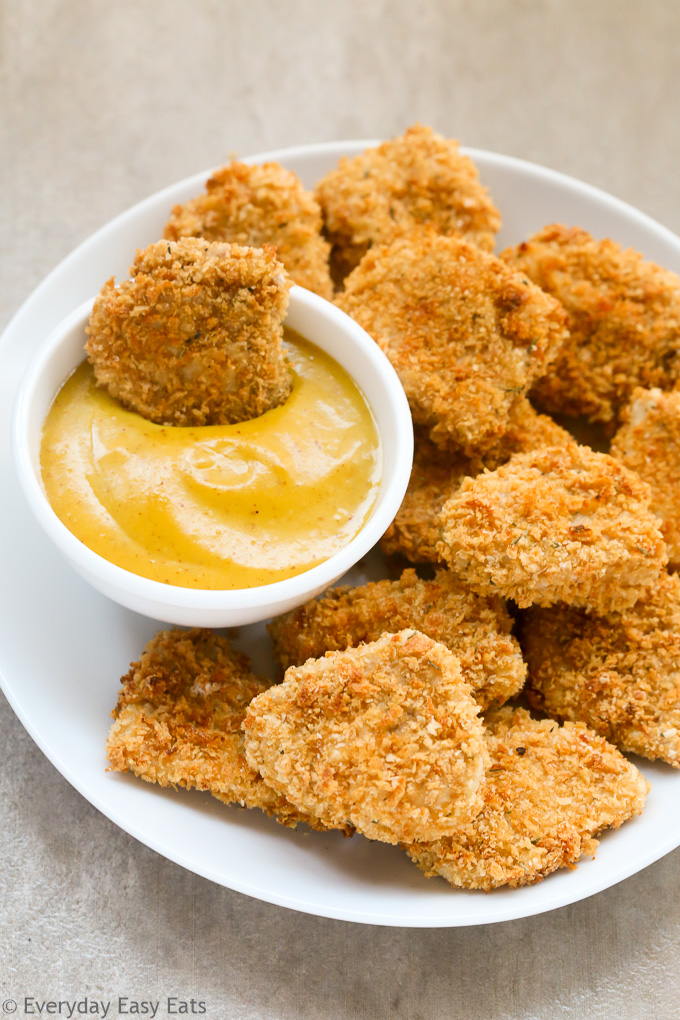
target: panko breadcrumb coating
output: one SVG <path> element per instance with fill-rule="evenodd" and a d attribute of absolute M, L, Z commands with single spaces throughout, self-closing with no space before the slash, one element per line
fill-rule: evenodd
<path fill-rule="evenodd" d="M 245 760 L 241 725 L 250 700 L 270 686 L 270 681 L 251 673 L 249 658 L 233 650 L 227 640 L 207 630 L 195 629 L 187 631 L 175 629 L 158 633 L 148 644 L 139 662 L 133 662 L 123 680 L 107 744 L 107 755 L 113 771 L 130 771 L 147 782 L 206 790 L 224 802 L 260 808 L 283 824 L 294 827 L 301 820 L 314 827 L 326 828 L 298 811 L 267 785 Z"/>
<path fill-rule="evenodd" d="M 670 388 L 680 377 L 680 277 L 644 259 L 632 249 L 623 249 L 611 239 L 596 241 L 586 230 L 555 224 L 543 228 L 526 242 L 503 252 L 500 257 L 560 301 L 568 312 L 570 335 L 548 374 L 537 382 L 532 393 L 546 411 L 588 416 L 592 421 L 608 422 L 617 417 L 619 409 L 628 402 L 635 386 Z"/>
<path fill-rule="evenodd" d="M 494 257 L 459 239 L 420 231 L 386 246 L 373 247 L 346 281 L 346 289 L 335 301 L 379 343 L 398 373 L 408 397 L 415 423 L 429 427 L 432 442 L 441 447 L 460 447 L 468 457 L 492 446 L 506 431 L 511 409 L 554 357 L 564 338 L 564 312 L 557 302 Z"/>
<path fill-rule="evenodd" d="M 371 245 L 387 243 L 415 227 L 431 226 L 437 233 L 462 237 L 488 251 L 493 250 L 495 233 L 500 229 L 501 218 L 486 189 L 480 183 L 477 169 L 471 160 L 460 153 L 457 141 L 445 139 L 428 127 L 416 124 L 400 136 L 352 158 L 343 158 L 337 168 L 329 173 L 317 184 L 316 196 L 322 208 L 326 232 L 333 245 L 333 259 L 339 278 L 353 270 Z"/>
<path fill-rule="evenodd" d="M 442 876 L 453 886 L 487 891 L 502 886 L 517 887 L 537 882 L 560 867 L 573 868 L 582 854 L 594 855 L 598 842 L 593 837 L 606 828 L 616 828 L 642 810 L 649 785 L 639 771 L 608 743 L 581 724 L 567 723 L 561 727 L 551 720 L 533 720 L 525 709 L 505 707 L 487 717 L 487 741 L 491 762 L 486 774 L 483 806 L 476 818 L 451 836 L 433 843 L 407 846 L 409 855 L 428 877 Z"/>
<path fill-rule="evenodd" d="M 206 192 L 183 205 L 174 206 L 163 236 L 174 241 L 184 237 L 195 237 L 259 248 L 269 243 L 276 247 L 278 257 L 295 283 L 314 291 L 326 299 L 331 299 L 333 292 L 329 269 L 330 246 L 321 236 L 322 221 L 320 208 L 312 193 L 307 191 L 294 173 L 273 162 L 253 166 L 238 162 L 232 162 L 213 173 L 206 183 Z"/>
<path fill-rule="evenodd" d="M 244 724 L 246 756 L 251 767 L 259 771 L 267 783 L 304 811 L 332 827 L 350 824 L 370 838 L 392 843 L 440 837 L 475 815 L 481 804 L 480 783 L 488 762 L 483 727 L 469 685 L 463 680 L 458 660 L 445 646 L 409 629 L 345 651 L 335 651 L 287 671 L 283 682 L 255 698 L 248 708 Z"/>
<path fill-rule="evenodd" d="M 430 441 L 422 428 L 415 428 L 414 461 L 408 488 L 397 515 L 380 542 L 380 547 L 386 555 L 400 554 L 413 563 L 438 562 L 440 558 L 436 548 L 441 536 L 440 512 L 447 501 L 455 495 L 466 476 L 474 477 L 485 468 L 492 470 L 509 460 L 514 453 L 574 442 L 572 436 L 546 415 L 537 414 L 526 398 L 521 398 L 511 410 L 506 431 L 499 441 L 483 454 L 470 458 L 449 451 L 441 450 Z"/>
<path fill-rule="evenodd" d="M 664 574 L 629 610 L 605 615 L 597 615 L 562 605 L 547 609 L 532 608 L 523 615 L 522 642 L 530 669 L 529 699 L 539 712 L 561 719 L 582 720 L 624 751 L 663 761 L 680 769 L 680 576 Z"/>
<path fill-rule="evenodd" d="M 156 423 L 178 425 L 226 424 L 254 418 L 283 402 L 290 392 L 291 379 L 282 344 L 282 322 L 287 309 L 290 282 L 271 245 L 261 250 L 189 238 L 178 241 L 160 241 L 137 253 L 128 278 L 116 286 L 112 277 L 96 298 L 87 331 L 86 349 L 97 381 L 125 406 Z"/>
<path fill-rule="evenodd" d="M 408 487 L 401 505 L 394 519 L 380 541 L 380 547 L 386 555 L 402 555 L 412 563 L 439 562 L 436 546 L 442 534 L 438 516 L 445 502 L 455 494 L 466 476 L 477 474 L 471 460 L 462 454 L 441 450 L 432 443 L 423 427 L 414 428 L 414 458 Z"/>
<path fill-rule="evenodd" d="M 550 446 L 561 446 L 575 444 L 574 437 L 547 415 L 537 413 L 526 398 L 522 398 L 513 405 L 509 416 L 506 430 L 501 438 L 490 448 L 480 456 L 481 469 L 493 470 L 505 463 L 516 453 L 523 453 L 541 449 Z"/>
<path fill-rule="evenodd" d="M 449 570 L 438 570 L 433 580 L 421 580 L 413 569 L 406 569 L 397 581 L 384 580 L 353 588 L 339 587 L 274 620 L 268 628 L 273 639 L 276 657 L 284 668 L 301 665 L 309 658 L 320 658 L 326 651 L 340 650 L 378 639 L 383 633 L 412 628 L 443 644 L 459 658 L 464 679 L 471 685 L 474 698 L 484 710 L 491 704 L 500 705 L 522 688 L 527 673 L 517 641 L 511 636 L 512 620 L 501 598 L 483 598 L 471 592 Z"/>
<path fill-rule="evenodd" d="M 668 558 L 656 518 L 649 512 L 650 487 L 611 457 L 574 444 L 514 455 L 503 467 L 464 481 L 456 496 L 445 504 L 441 514 L 442 539 L 437 549 L 453 570 L 480 594 L 499 594 L 524 607 L 532 604 L 549 605 L 559 601 L 604 612 L 628 608 L 659 575 Z"/>
<path fill-rule="evenodd" d="M 651 486 L 651 510 L 662 519 L 661 531 L 667 545 L 671 569 L 680 569 L 680 391 L 665 393 L 656 388 L 649 391 L 641 389 L 634 391 L 631 404 L 621 413 L 624 422 L 611 443 L 611 455 L 636 473 Z"/>

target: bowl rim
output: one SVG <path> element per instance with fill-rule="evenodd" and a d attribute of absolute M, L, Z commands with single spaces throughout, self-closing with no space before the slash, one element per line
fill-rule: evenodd
<path fill-rule="evenodd" d="M 178 610 L 211 611 L 245 610 L 272 607 L 292 599 L 301 601 L 312 592 L 328 586 L 353 566 L 376 544 L 395 516 L 409 482 L 413 456 L 413 428 L 409 405 L 397 373 L 381 349 L 363 328 L 336 305 L 295 284 L 290 291 L 290 300 L 299 308 L 311 309 L 335 324 L 369 363 L 382 386 L 395 436 L 392 440 L 399 451 L 393 470 L 380 478 L 375 502 L 367 520 L 348 543 L 326 560 L 291 577 L 248 588 L 220 589 L 202 589 L 169 584 L 136 574 L 110 561 L 90 548 L 63 523 L 51 506 L 41 482 L 39 468 L 35 465 L 29 439 L 32 405 L 51 360 L 62 347 L 67 345 L 74 329 L 89 317 L 95 297 L 90 298 L 66 315 L 47 335 L 31 359 L 18 388 L 11 419 L 11 445 L 14 463 L 23 493 L 40 525 L 64 556 L 87 577 L 98 577 L 110 591 L 128 592 L 136 599 Z M 384 447 L 385 439 L 377 413 L 360 380 L 345 368 L 369 407 Z M 64 378 L 53 392 L 53 401 L 64 382 Z"/>

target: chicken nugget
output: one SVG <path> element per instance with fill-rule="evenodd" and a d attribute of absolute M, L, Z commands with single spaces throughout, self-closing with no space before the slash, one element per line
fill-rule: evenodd
<path fill-rule="evenodd" d="M 624 423 L 614 437 L 611 447 L 611 455 L 636 473 L 651 486 L 651 510 L 662 519 L 661 531 L 667 545 L 671 569 L 680 569 L 680 391 L 665 393 L 656 388 L 651 390 L 638 389 L 634 391 L 632 402 L 622 413 Z"/>
<path fill-rule="evenodd" d="M 632 249 L 623 249 L 611 239 L 597 241 L 585 230 L 556 224 L 547 226 L 526 242 L 502 252 L 501 258 L 559 300 L 569 314 L 569 336 L 548 373 L 535 384 L 532 394 L 545 411 L 588 416 L 591 421 L 610 422 L 630 399 L 635 386 L 670 388 L 680 377 L 680 277 L 646 260 Z"/>
<path fill-rule="evenodd" d="M 560 719 L 581 720 L 623 750 L 663 761 L 680 769 L 680 576 L 664 573 L 630 609 L 600 616 L 562 605 L 547 609 L 532 608 L 523 615 L 521 640 L 531 672 L 528 693 L 531 704 L 540 712 Z"/>
<path fill-rule="evenodd" d="M 351 158 L 343 158 L 337 168 L 329 173 L 317 184 L 316 196 L 322 209 L 327 234 L 333 245 L 332 256 L 337 276 L 340 280 L 356 267 L 371 245 L 387 243 L 400 234 L 420 226 L 431 226 L 437 233 L 462 237 L 488 251 L 493 250 L 495 233 L 500 229 L 501 218 L 486 189 L 480 184 L 478 172 L 473 162 L 459 152 L 458 141 L 445 139 L 428 127 L 417 124 L 406 130 L 405 134 Z"/>
<path fill-rule="evenodd" d="M 502 438 L 484 453 L 468 458 L 461 453 L 440 449 L 433 444 L 421 426 L 414 429 L 414 460 L 408 487 L 401 505 L 393 521 L 379 542 L 385 555 L 400 555 L 413 563 L 436 563 L 441 560 L 436 548 L 441 536 L 440 513 L 445 503 L 455 495 L 466 476 L 474 477 L 485 468 L 492 470 L 504 463 L 515 453 L 573 442 L 572 436 L 547 416 L 537 414 L 526 398 L 521 398 L 511 410 L 506 431 Z"/>
<path fill-rule="evenodd" d="M 506 431 L 511 410 L 533 381 L 543 372 L 563 341 L 565 314 L 559 303 L 494 257 L 459 239 L 420 232 L 386 245 L 372 248 L 346 282 L 346 289 L 335 302 L 373 336 L 395 367 L 408 397 L 415 423 L 428 427 L 432 441 L 439 447 L 459 447 L 468 457 L 490 448 Z"/>
<path fill-rule="evenodd" d="M 232 649 L 228 640 L 207 630 L 173 630 L 159 632 L 148 644 L 139 662 L 133 662 L 124 678 L 107 743 L 107 755 L 113 771 L 129 771 L 149 782 L 208 791 L 223 802 L 261 809 L 281 823 L 293 827 L 302 821 L 315 828 L 327 828 L 309 816 L 304 815 L 268 786 L 245 759 L 241 726 L 249 701 L 271 685 L 267 679 L 253 675 L 248 658 Z"/>
<path fill-rule="evenodd" d="M 380 541 L 380 547 L 386 555 L 401 555 L 413 563 L 436 563 L 440 560 L 435 548 L 442 534 L 438 516 L 445 502 L 455 494 L 467 475 L 476 474 L 472 461 L 463 454 L 442 450 L 433 444 L 424 428 L 416 426 L 414 430 L 414 458 L 408 487 L 401 505 L 394 519 Z"/>
<path fill-rule="evenodd" d="M 97 381 L 125 406 L 155 423 L 186 426 L 233 423 L 253 418 L 285 401 L 291 389 L 291 377 L 282 343 L 284 317 L 287 309 L 290 282 L 271 245 L 261 250 L 189 238 L 178 241 L 160 241 L 137 253 L 128 278 L 117 286 L 111 277 L 96 299 L 87 329 L 86 349 Z"/>
<path fill-rule="evenodd" d="M 376 640 L 385 632 L 412 628 L 443 644 L 459 658 L 464 679 L 470 684 L 475 699 L 483 710 L 491 704 L 500 705 L 522 688 L 527 673 L 517 640 L 511 636 L 512 620 L 502 600 L 475 595 L 448 570 L 437 570 L 434 580 L 421 580 L 413 569 L 406 569 L 397 581 L 382 580 L 354 588 L 339 587 L 274 620 L 268 628 L 274 642 L 275 653 L 283 668 L 302 665 L 308 658 L 320 658 L 326 651 L 339 650 Z"/>
<path fill-rule="evenodd" d="M 513 406 L 509 416 L 506 430 L 501 438 L 478 458 L 480 465 L 477 475 L 483 469 L 494 470 L 504 464 L 516 453 L 523 453 L 541 449 L 550 446 L 563 446 L 576 443 L 574 437 L 547 415 L 537 413 L 527 398 L 520 398 Z"/>
<path fill-rule="evenodd" d="M 550 605 L 559 601 L 604 612 L 631 607 L 645 588 L 658 577 L 668 558 L 657 520 L 649 511 L 650 487 L 612 457 L 573 443 L 515 455 L 498 469 L 464 481 L 457 495 L 446 503 L 441 513 L 442 537 L 437 550 L 455 572 L 480 594 L 495 594 L 514 599 L 519 606 Z"/>
<path fill-rule="evenodd" d="M 597 844 L 596 835 L 606 828 L 616 828 L 642 810 L 650 786 L 640 772 L 606 741 L 581 724 L 567 723 L 561 727 L 551 720 L 533 720 L 525 709 L 505 707 L 487 717 L 487 744 L 491 759 L 483 788 L 484 804 L 477 817 L 453 835 L 437 841 L 405 847 L 409 855 L 428 877 L 442 876 L 453 886 L 487 891 L 502 886 L 517 887 L 537 882 L 560 867 L 573 868 L 582 854 L 594 855 Z"/>
<path fill-rule="evenodd" d="M 288 668 L 283 682 L 253 699 L 244 722 L 246 756 L 251 767 L 259 771 L 267 783 L 298 807 L 332 827 L 350 824 L 366 836 L 391 843 L 433 838 L 452 832 L 457 825 L 475 815 L 481 803 L 480 785 L 488 760 L 479 710 L 461 673 L 458 659 L 446 647 L 415 631 L 386 634 L 374 642 L 307 661 L 303 666 Z"/>
<path fill-rule="evenodd" d="M 194 237 L 260 248 L 267 244 L 275 245 L 278 259 L 282 262 L 293 281 L 327 299 L 331 299 L 333 292 L 329 269 L 330 245 L 321 236 L 322 221 L 320 208 L 312 193 L 306 190 L 297 176 L 277 163 L 271 162 L 260 165 L 248 165 L 234 161 L 214 172 L 206 184 L 206 192 L 183 205 L 175 205 L 163 236 L 174 241 L 184 237 Z"/>

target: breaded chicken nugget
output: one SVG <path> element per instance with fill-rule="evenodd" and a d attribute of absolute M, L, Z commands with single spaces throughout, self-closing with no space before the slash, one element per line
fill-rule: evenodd
<path fill-rule="evenodd" d="M 611 457 L 574 444 L 515 455 L 498 470 L 465 480 L 456 496 L 445 504 L 441 514 L 442 536 L 438 552 L 475 592 L 513 598 L 520 607 L 565 602 L 603 612 L 630 607 L 665 566 L 667 555 L 657 520 L 649 510 L 649 486 Z"/>
<path fill-rule="evenodd" d="M 493 470 L 507 462 L 515 453 L 524 453 L 545 448 L 549 446 L 563 446 L 576 443 L 574 437 L 547 415 L 537 413 L 526 398 L 520 398 L 513 406 L 510 413 L 506 430 L 502 437 L 479 457 L 480 465 L 479 474 L 482 469 Z"/>
<path fill-rule="evenodd" d="M 416 227 L 431 226 L 437 233 L 462 237 L 488 251 L 493 250 L 495 233 L 500 229 L 501 218 L 486 189 L 480 183 L 477 169 L 472 161 L 460 153 L 457 141 L 445 139 L 427 127 L 416 124 L 403 135 L 350 159 L 346 158 L 317 184 L 316 195 L 322 209 L 327 234 L 333 245 L 333 261 L 340 279 L 354 269 L 371 245 L 387 243 Z"/>
<path fill-rule="evenodd" d="M 622 248 L 610 239 L 596 241 L 586 230 L 556 224 L 547 226 L 524 243 L 503 252 L 501 258 L 559 300 L 568 312 L 570 335 L 548 374 L 537 382 L 532 393 L 546 411 L 588 416 L 592 421 L 610 422 L 629 400 L 635 386 L 670 388 L 680 377 L 680 277 L 642 258 L 639 252 Z"/>
<path fill-rule="evenodd" d="M 594 855 L 598 840 L 592 838 L 606 828 L 616 828 L 642 810 L 649 785 L 640 772 L 611 745 L 581 724 L 568 723 L 561 727 L 549 720 L 534 721 L 524 709 L 506 707 L 487 717 L 487 741 L 491 762 L 486 774 L 483 806 L 476 818 L 451 836 L 431 843 L 407 846 L 407 853 L 429 878 L 440 875 L 455 887 L 488 890 L 505 885 L 515 887 L 535 883 L 560 867 L 573 867 L 582 854 Z"/>
<path fill-rule="evenodd" d="M 472 461 L 462 454 L 441 450 L 432 443 L 423 427 L 414 428 L 414 459 L 408 487 L 401 505 L 393 521 L 380 541 L 380 547 L 386 555 L 401 555 L 413 563 L 439 562 L 436 546 L 441 536 L 441 528 L 438 516 L 445 502 L 455 494 L 466 476 L 477 474 Z"/>
<path fill-rule="evenodd" d="M 244 726 L 247 761 L 270 785 L 297 806 L 332 827 L 350 824 L 370 838 L 392 843 L 444 836 L 475 814 L 481 803 L 480 782 L 488 762 L 482 724 L 468 684 L 463 680 L 458 659 L 442 645 L 410 629 L 346 651 L 336 651 L 287 670 L 284 681 L 255 698 L 247 710 Z"/>
<path fill-rule="evenodd" d="M 522 688 L 526 675 L 526 669 L 517 641 L 511 636 L 512 620 L 502 600 L 482 597 L 471 592 L 448 570 L 438 570 L 433 580 L 420 580 L 413 569 L 406 569 L 397 581 L 382 580 L 354 588 L 339 587 L 274 620 L 268 628 L 274 642 L 276 657 L 284 668 L 301 665 L 309 658 L 320 658 L 326 651 L 339 650 L 376 640 L 385 632 L 412 628 L 443 644 L 459 658 L 463 676 L 472 688 L 474 698 L 483 709 L 492 704 L 500 705 Z"/>
<path fill-rule="evenodd" d="M 651 510 L 662 519 L 661 531 L 667 545 L 671 569 L 680 569 L 680 391 L 665 393 L 656 388 L 649 391 L 641 389 L 634 390 L 632 403 L 622 412 L 623 424 L 612 441 L 611 455 L 636 473 L 651 486 Z"/>
<path fill-rule="evenodd" d="M 107 755 L 114 771 L 130 771 L 147 782 L 206 790 L 224 802 L 260 808 L 283 824 L 293 826 L 302 820 L 313 827 L 326 828 L 300 812 L 266 785 L 257 772 L 250 768 L 244 756 L 241 726 L 249 702 L 271 684 L 268 680 L 251 674 L 249 658 L 233 650 L 227 640 L 207 630 L 186 630 L 161 631 L 149 642 L 139 661 L 133 663 L 123 679 L 107 744 Z"/>
<path fill-rule="evenodd" d="M 538 711 L 560 719 L 582 720 L 623 750 L 662 760 L 680 769 L 680 576 L 663 574 L 631 609 L 600 616 L 562 605 L 543 610 L 533 608 L 523 615 L 522 642 L 530 669 L 529 699 Z"/>
<path fill-rule="evenodd" d="M 184 237 L 196 237 L 258 248 L 270 243 L 276 247 L 278 257 L 294 282 L 315 292 L 327 299 L 332 298 L 333 290 L 329 272 L 329 245 L 321 236 L 321 210 L 312 193 L 306 190 L 297 176 L 277 163 L 271 162 L 255 166 L 233 162 L 214 172 L 206 184 L 206 192 L 183 205 L 175 205 L 163 236 L 174 241 Z"/>
<path fill-rule="evenodd" d="M 386 246 L 373 247 L 346 281 L 346 290 L 335 299 L 381 346 L 398 373 L 410 403 L 414 421 L 429 428 L 432 441 L 439 447 L 460 447 L 468 457 L 492 446 L 506 431 L 512 406 L 545 369 L 564 339 L 564 312 L 558 303 L 494 257 L 459 239 L 419 232 Z"/>
<path fill-rule="evenodd" d="M 178 425 L 226 424 L 254 418 L 283 402 L 290 392 L 291 379 L 282 344 L 282 322 L 287 309 L 290 282 L 271 245 L 261 250 L 189 238 L 174 242 L 161 240 L 138 252 L 130 271 L 132 277 L 116 286 L 111 277 L 95 301 L 87 332 L 86 349 L 98 382 L 127 407 L 156 423 Z"/>
<path fill-rule="evenodd" d="M 459 453 L 439 449 L 430 441 L 423 427 L 414 428 L 414 458 L 410 481 L 404 498 L 395 518 L 380 541 L 380 546 L 385 555 L 401 555 L 413 563 L 437 562 L 441 559 L 435 548 L 441 537 L 440 513 L 445 503 L 455 495 L 466 476 L 474 477 L 485 468 L 492 470 L 504 463 L 516 452 L 524 452 L 550 445 L 560 445 L 574 441 L 570 434 L 545 415 L 538 415 L 525 398 L 521 398 L 511 410 L 506 431 L 502 438 L 483 454 L 471 458 Z"/>

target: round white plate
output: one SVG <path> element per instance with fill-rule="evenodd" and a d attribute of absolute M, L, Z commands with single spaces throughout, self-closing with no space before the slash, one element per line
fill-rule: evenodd
<path fill-rule="evenodd" d="M 147 199 L 104 227 L 61 262 L 21 308 L 0 340 L 1 489 L 0 666 L 2 688 L 23 724 L 49 759 L 81 794 L 123 829 L 168 858 L 217 883 L 257 898 L 317 915 L 375 924 L 410 926 L 458 926 L 502 921 L 539 913 L 582 899 L 621 881 L 680 845 L 680 775 L 665 766 L 641 765 L 653 786 L 644 815 L 603 838 L 595 860 L 584 859 L 575 872 L 562 871 L 534 886 L 485 894 L 452 890 L 442 879 L 426 880 L 398 848 L 340 835 L 286 830 L 258 812 L 225 807 L 205 793 L 164 790 L 126 776 L 106 772 L 104 746 L 119 679 L 159 627 L 157 623 L 124 610 L 89 588 L 60 558 L 31 517 L 18 490 L 9 452 L 9 416 L 18 381 L 37 346 L 64 315 L 98 290 L 111 275 L 124 276 L 136 250 L 158 239 L 172 205 L 200 193 L 208 173 L 202 172 Z M 517 242 L 547 223 L 557 221 L 585 227 L 598 237 L 609 236 L 680 273 L 680 238 L 622 202 L 566 176 L 512 158 L 470 150 L 505 219 L 498 247 Z M 349 142 L 304 147 L 259 155 L 250 161 L 277 160 L 298 173 L 309 187 L 345 154 L 354 154 L 373 142 Z M 269 651 L 263 626 L 243 628 L 237 644 L 254 656 L 256 670 L 269 668 Z M 356 582 L 380 576 L 381 564 L 377 553 L 351 575 Z"/>

